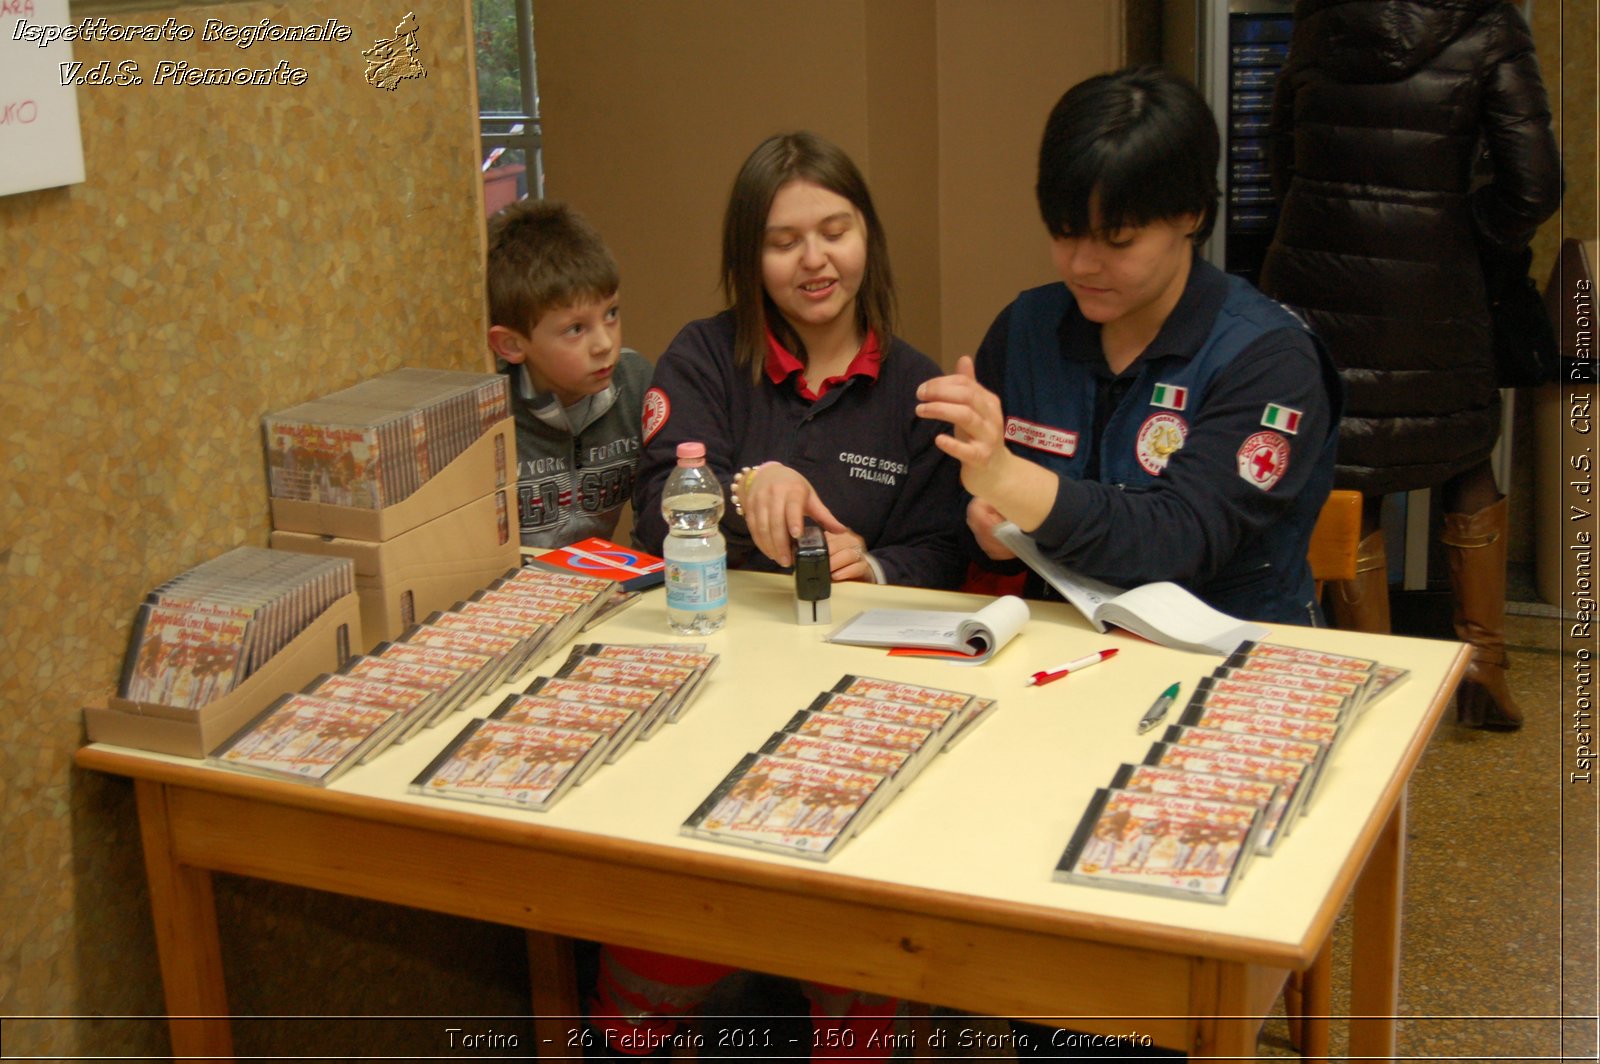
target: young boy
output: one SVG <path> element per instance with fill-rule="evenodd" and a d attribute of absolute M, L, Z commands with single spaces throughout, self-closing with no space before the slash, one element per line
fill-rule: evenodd
<path fill-rule="evenodd" d="M 653 367 L 639 353 L 621 346 L 617 266 L 596 230 L 578 214 L 559 202 L 520 200 L 491 217 L 488 230 L 487 286 L 490 327 L 487 340 L 510 380 L 517 438 L 519 535 L 524 546 L 557 547 L 591 536 L 612 537 L 624 503 L 631 498 L 640 445 L 641 406 Z"/>

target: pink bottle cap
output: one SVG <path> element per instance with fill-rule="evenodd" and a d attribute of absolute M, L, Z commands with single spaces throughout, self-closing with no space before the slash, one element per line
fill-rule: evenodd
<path fill-rule="evenodd" d="M 703 460 L 705 455 L 705 446 L 702 442 L 687 441 L 679 444 L 676 449 L 676 455 L 680 461 L 685 459 L 696 460 Z"/>

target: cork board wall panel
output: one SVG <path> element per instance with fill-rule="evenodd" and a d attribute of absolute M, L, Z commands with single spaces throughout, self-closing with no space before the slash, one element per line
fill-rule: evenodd
<path fill-rule="evenodd" d="M 88 177 L 85 184 L 0 198 L 0 599 L 0 854 L 0 1015 L 131 1015 L 163 1012 L 130 787 L 73 770 L 70 756 L 82 740 L 81 706 L 113 686 L 137 602 L 155 583 L 237 544 L 266 545 L 268 514 L 259 431 L 260 415 L 403 364 L 482 369 L 482 196 L 468 7 L 463 0 L 339 0 L 319 5 L 246 3 L 109 11 L 111 25 L 172 23 L 193 30 L 190 40 L 76 42 L 74 59 L 143 81 L 77 88 Z M 520 979 L 515 1001 L 480 986 L 473 972 L 440 981 L 440 956 L 504 956 L 500 937 L 413 914 L 224 883 L 218 897 L 226 918 L 229 973 L 240 1012 L 404 1011 L 449 1011 L 438 984 L 466 1011 L 526 1011 Z M 7 1051 L 20 1054 L 163 1053 L 164 1024 L 138 1021 L 6 1022 Z M 422 75 L 375 87 L 363 51 L 389 38 L 410 10 Z M 241 48 L 237 27 L 335 21 L 349 36 L 321 41 L 260 40 Z M 272 70 L 268 85 L 187 84 L 186 69 Z M 361 986 L 350 1007 L 325 999 L 328 985 Z M 235 28 L 234 39 L 202 40 L 208 18 Z M 241 1053 L 264 1037 L 240 1030 Z"/>

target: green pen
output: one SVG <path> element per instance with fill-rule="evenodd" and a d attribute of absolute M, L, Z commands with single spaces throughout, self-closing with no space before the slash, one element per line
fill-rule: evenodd
<path fill-rule="evenodd" d="M 1154 702 L 1141 718 L 1138 727 L 1138 733 L 1143 734 L 1152 729 L 1163 722 L 1172 704 L 1176 701 L 1181 684 L 1175 682 L 1168 687 Z"/>

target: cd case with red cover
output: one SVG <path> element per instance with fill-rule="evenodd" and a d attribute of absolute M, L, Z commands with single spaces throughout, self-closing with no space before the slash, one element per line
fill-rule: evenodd
<path fill-rule="evenodd" d="M 664 583 L 664 559 L 640 550 L 623 546 L 601 537 L 589 537 L 566 546 L 548 551 L 531 558 L 526 563 L 529 568 L 563 571 L 618 581 L 626 590 L 637 591 Z"/>

